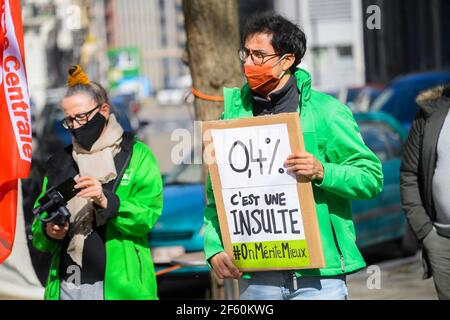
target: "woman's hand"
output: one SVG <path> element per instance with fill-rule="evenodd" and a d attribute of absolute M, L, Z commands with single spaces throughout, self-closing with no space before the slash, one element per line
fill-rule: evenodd
<path fill-rule="evenodd" d="M 296 176 L 303 176 L 311 180 L 316 180 L 320 182 L 323 180 L 324 175 L 324 171 L 322 163 L 318 160 L 311 154 L 306 152 L 298 152 L 288 157 L 284 164 L 287 168 L 288 172 L 296 173 Z"/>
<path fill-rule="evenodd" d="M 63 240 L 66 235 L 68 231 L 69 227 L 69 223 L 67 222 L 63 225 L 65 226 L 58 225 L 52 222 L 48 222 L 45 226 L 45 230 L 48 236 L 53 239 L 58 240 Z"/>
<path fill-rule="evenodd" d="M 77 184 L 74 187 L 77 189 L 83 189 L 76 196 L 88 199 L 92 199 L 94 203 L 103 208 L 107 208 L 107 199 L 104 193 L 103 194 L 103 189 L 101 183 L 97 179 L 90 177 L 84 176 L 86 177 L 81 177 L 76 180 Z"/>

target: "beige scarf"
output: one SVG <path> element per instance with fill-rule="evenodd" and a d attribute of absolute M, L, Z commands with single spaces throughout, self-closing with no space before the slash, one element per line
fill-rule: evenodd
<path fill-rule="evenodd" d="M 84 149 L 73 138 L 73 148 L 72 157 L 77 164 L 79 169 L 79 174 L 76 178 L 83 176 L 88 176 L 97 179 L 101 184 L 105 184 L 117 177 L 114 158 L 120 151 L 120 145 L 122 141 L 123 130 L 113 114 L 111 114 L 105 129 L 97 141 L 95 142 L 90 151 Z M 91 234 L 93 229 L 94 213 L 96 216 L 96 226 L 104 225 L 105 222 L 96 212 L 93 205 L 93 200 L 75 197 L 68 202 L 67 207 L 71 213 L 69 237 L 71 238 L 67 251 L 73 261 L 82 267 L 82 257 L 85 239 Z"/>

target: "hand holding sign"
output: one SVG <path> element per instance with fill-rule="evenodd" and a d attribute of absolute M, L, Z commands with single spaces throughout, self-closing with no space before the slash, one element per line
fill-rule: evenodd
<path fill-rule="evenodd" d="M 285 162 L 288 172 L 292 172 L 298 176 L 302 176 L 306 177 L 310 180 L 315 180 L 322 181 L 324 176 L 324 171 L 322 163 L 318 160 L 311 154 L 306 152 L 298 152 L 289 156 Z"/>

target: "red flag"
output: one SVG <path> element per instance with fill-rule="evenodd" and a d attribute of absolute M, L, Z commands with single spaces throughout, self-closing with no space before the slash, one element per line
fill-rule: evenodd
<path fill-rule="evenodd" d="M 9 255 L 13 247 L 16 222 L 17 206 L 18 179 L 29 177 L 32 151 L 31 116 L 25 66 L 22 23 L 21 19 L 20 0 L 0 0 L 0 79 L 0 263 L 4 261 Z"/>

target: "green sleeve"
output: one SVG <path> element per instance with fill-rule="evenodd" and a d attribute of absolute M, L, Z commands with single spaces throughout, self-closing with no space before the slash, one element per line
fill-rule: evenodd
<path fill-rule="evenodd" d="M 204 217 L 205 226 L 204 233 L 204 247 L 206 262 L 215 255 L 220 252 L 224 251 L 221 235 L 217 212 L 211 181 L 209 173 L 206 180 L 207 204 L 205 208 Z"/>
<path fill-rule="evenodd" d="M 358 126 L 349 108 L 344 106 L 337 108 L 335 114 L 329 118 L 328 129 L 328 133 L 329 139 L 326 147 L 325 154 L 326 161 L 322 163 L 324 168 L 324 177 L 321 183 L 316 185 L 324 190 L 328 191 L 346 199 L 369 199 L 373 198 L 380 193 L 383 187 L 383 176 L 381 162 L 376 156 L 365 144 L 360 133 Z"/>
<path fill-rule="evenodd" d="M 54 252 L 59 246 L 59 240 L 54 240 L 48 237 L 45 233 L 43 227 L 43 223 L 35 216 L 32 226 L 32 233 L 33 237 L 32 242 L 33 246 L 38 250 L 44 252 Z M 42 191 L 35 203 L 33 208 L 35 208 L 39 205 L 38 201 L 45 195 L 47 187 L 48 181 L 47 177 L 44 177 Z M 45 218 L 46 213 L 42 214 Z"/>
<path fill-rule="evenodd" d="M 162 180 L 157 162 L 151 150 L 146 146 L 141 146 L 137 161 L 130 162 L 130 167 L 136 171 L 131 188 L 131 196 L 123 197 L 118 193 L 120 203 L 118 216 L 110 221 L 118 231 L 126 235 L 137 236 L 143 236 L 149 233 L 155 224 L 161 216 L 163 203 L 162 184 Z"/>

